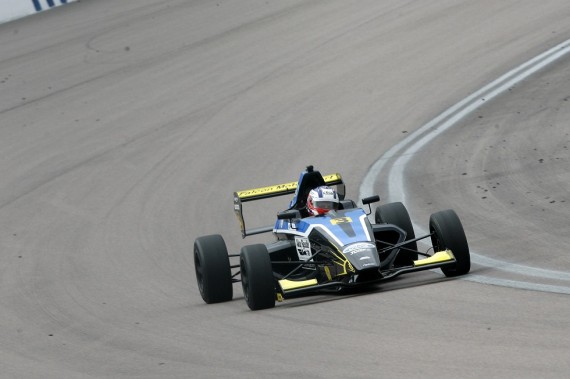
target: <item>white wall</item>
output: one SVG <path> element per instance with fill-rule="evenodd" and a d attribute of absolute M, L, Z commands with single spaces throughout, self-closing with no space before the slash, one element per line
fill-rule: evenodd
<path fill-rule="evenodd" d="M 76 0 L 0 0 L 0 23 L 23 17 L 55 7 L 61 5 L 75 1 Z"/>

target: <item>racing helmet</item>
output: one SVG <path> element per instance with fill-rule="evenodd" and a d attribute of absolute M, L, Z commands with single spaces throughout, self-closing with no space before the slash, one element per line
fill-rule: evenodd
<path fill-rule="evenodd" d="M 332 188 L 328 186 L 320 186 L 310 191 L 307 200 L 307 207 L 310 213 L 315 216 L 319 215 L 323 215 L 327 213 L 331 210 L 337 210 L 339 205 L 339 198 L 337 192 Z"/>

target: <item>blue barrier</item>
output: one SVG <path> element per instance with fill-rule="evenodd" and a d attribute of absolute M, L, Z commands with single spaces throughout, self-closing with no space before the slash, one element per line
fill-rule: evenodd
<path fill-rule="evenodd" d="M 42 6 L 42 1 L 38 0 L 32 0 L 33 5 L 36 12 L 37 12 L 50 8 L 60 5 L 67 4 L 68 0 L 59 0 L 56 4 L 56 1 L 52 0 L 46 0 L 47 6 Z"/>
<path fill-rule="evenodd" d="M 9 21 L 51 9 L 52 8 L 70 3 L 77 0 L 0 0 L 0 23 Z"/>

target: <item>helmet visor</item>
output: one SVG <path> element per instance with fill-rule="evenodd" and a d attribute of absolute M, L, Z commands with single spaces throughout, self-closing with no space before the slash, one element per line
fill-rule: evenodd
<path fill-rule="evenodd" d="M 318 209 L 329 210 L 337 210 L 338 208 L 338 204 L 337 202 L 329 201 L 315 201 L 314 203 L 314 207 Z"/>

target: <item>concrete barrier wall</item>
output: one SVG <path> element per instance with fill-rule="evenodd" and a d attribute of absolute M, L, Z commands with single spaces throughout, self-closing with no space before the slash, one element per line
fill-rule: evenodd
<path fill-rule="evenodd" d="M 76 0 L 0 0 L 0 23 L 6 22 L 12 20 L 30 15 L 39 12 L 47 10 L 51 8 L 69 3 Z"/>

